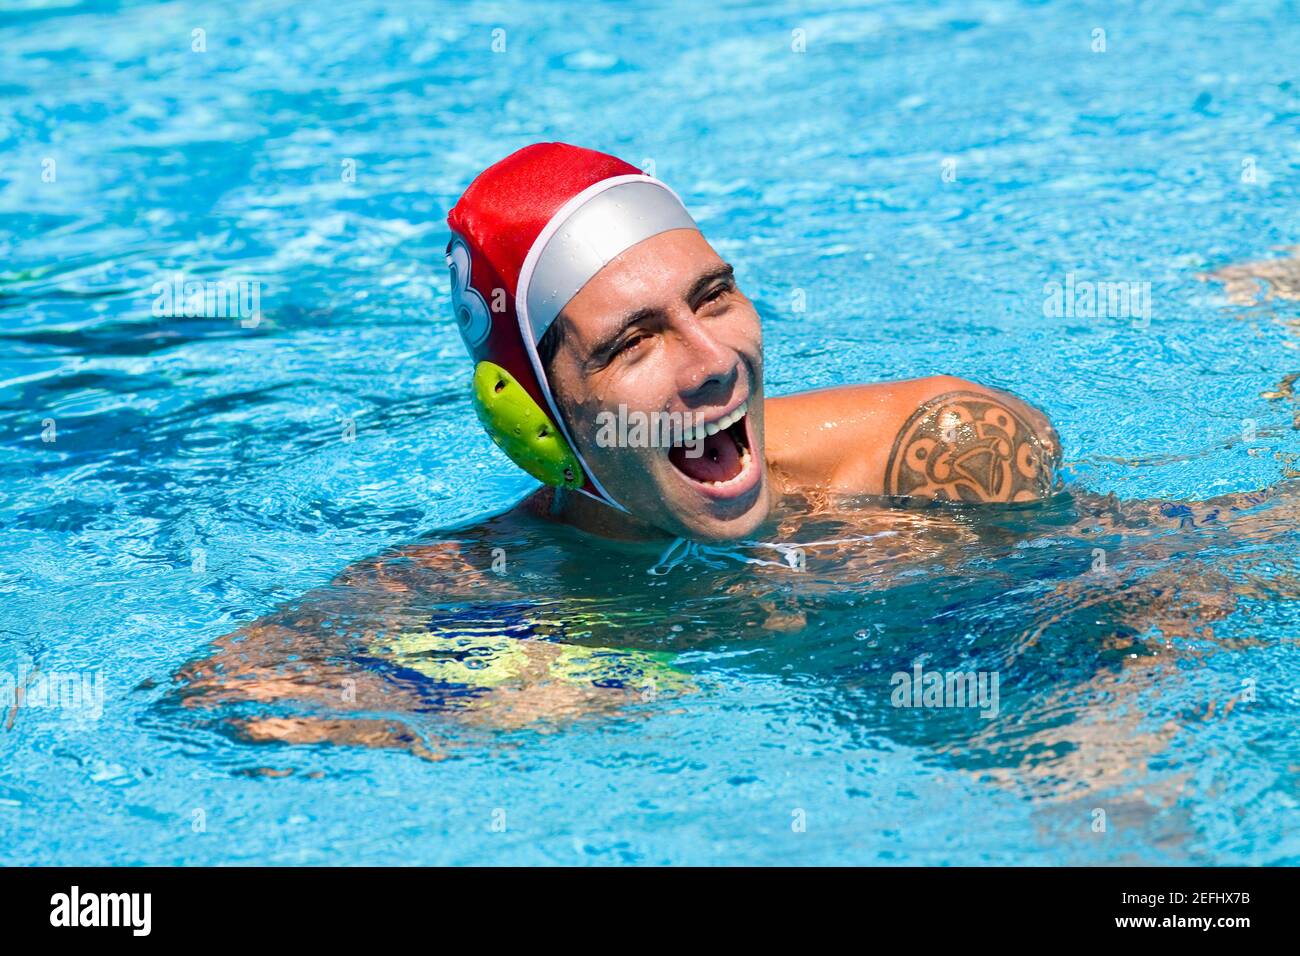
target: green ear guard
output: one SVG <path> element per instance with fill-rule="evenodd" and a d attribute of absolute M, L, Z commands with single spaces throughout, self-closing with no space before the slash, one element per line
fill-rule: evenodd
<path fill-rule="evenodd" d="M 545 484 L 575 489 L 584 485 L 584 476 L 577 457 L 554 422 L 509 372 L 492 362 L 480 361 L 476 368 L 473 381 L 473 402 L 477 416 L 493 441 L 514 463 Z"/>

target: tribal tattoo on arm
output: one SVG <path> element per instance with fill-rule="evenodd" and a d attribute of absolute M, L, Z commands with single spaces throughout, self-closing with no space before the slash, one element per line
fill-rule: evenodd
<path fill-rule="evenodd" d="M 895 439 L 886 469 L 884 491 L 886 496 L 931 498 L 936 500 L 973 503 L 1034 501 L 1050 496 L 1058 486 L 1057 470 L 1060 462 L 1060 444 L 1052 427 L 1040 413 L 1033 413 L 1043 420 L 1032 425 L 1026 415 L 1013 409 L 1010 404 L 983 392 L 953 391 L 926 402 L 912 414 Z"/>

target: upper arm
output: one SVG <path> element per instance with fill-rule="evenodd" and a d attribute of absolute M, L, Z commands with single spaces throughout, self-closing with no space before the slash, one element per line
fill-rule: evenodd
<path fill-rule="evenodd" d="M 971 502 L 1012 502 L 1044 498 L 1054 490 L 1060 455 L 1059 438 L 1044 414 L 1011 394 L 951 376 L 934 377 L 831 389 L 776 400 L 776 414 L 767 416 L 774 425 L 774 467 L 794 485 L 816 485 L 841 494 L 877 495 Z"/>
<path fill-rule="evenodd" d="M 1013 396 L 960 380 L 935 381 L 935 394 L 913 409 L 894 434 L 883 478 L 883 493 L 889 496 L 934 498 L 940 501 L 993 502 L 1034 501 L 1052 494 L 1061 457 L 1060 440 L 1045 415 Z"/>
<path fill-rule="evenodd" d="M 895 412 L 896 427 L 890 430 L 889 452 L 880 479 L 883 495 L 976 503 L 1032 501 L 1049 496 L 1055 490 L 1061 451 L 1057 434 L 1044 414 L 1011 394 L 948 376 L 917 380 L 924 393 L 918 401 L 905 401 Z"/>

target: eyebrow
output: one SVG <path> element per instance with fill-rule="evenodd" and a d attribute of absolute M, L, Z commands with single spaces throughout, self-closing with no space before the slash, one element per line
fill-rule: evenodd
<path fill-rule="evenodd" d="M 657 307 L 645 307 L 626 314 L 616 330 L 600 340 L 590 353 L 590 358 L 599 360 L 612 350 L 620 337 L 631 327 L 639 323 L 649 321 L 663 316 L 663 310 Z M 685 301 L 694 309 L 698 299 L 713 285 L 722 279 L 734 284 L 734 268 L 729 264 L 725 264 L 702 274 L 696 278 L 686 293 Z"/>

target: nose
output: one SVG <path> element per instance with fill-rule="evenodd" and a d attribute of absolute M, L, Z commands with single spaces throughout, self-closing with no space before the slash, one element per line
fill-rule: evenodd
<path fill-rule="evenodd" d="M 689 405 L 705 404 L 714 401 L 725 401 L 732 394 L 739 372 L 739 362 L 736 352 L 722 343 L 693 316 L 678 326 L 678 338 L 683 354 L 679 367 L 682 371 L 679 380 L 680 393 Z"/>

